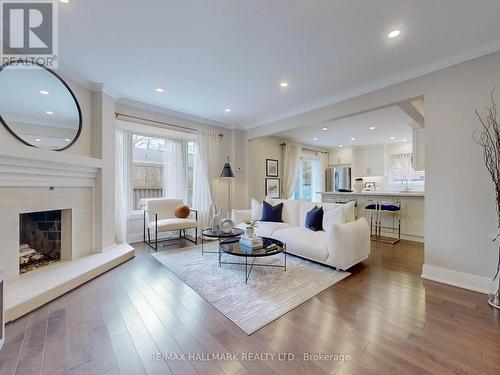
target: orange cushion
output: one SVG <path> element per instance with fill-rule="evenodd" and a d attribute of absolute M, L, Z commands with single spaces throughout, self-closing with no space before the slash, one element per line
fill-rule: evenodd
<path fill-rule="evenodd" d="M 190 214 L 190 210 L 189 206 L 185 205 L 178 205 L 175 209 L 175 216 L 178 218 L 187 218 Z"/>

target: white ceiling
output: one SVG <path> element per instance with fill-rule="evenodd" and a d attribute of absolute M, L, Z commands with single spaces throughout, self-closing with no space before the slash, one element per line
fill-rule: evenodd
<path fill-rule="evenodd" d="M 411 118 L 397 106 L 393 106 L 385 108 L 313 126 L 307 126 L 275 134 L 274 136 L 300 143 L 306 144 L 327 149 L 333 148 L 340 145 L 349 146 L 356 146 L 377 145 L 389 143 L 400 142 L 404 140 L 411 142 L 412 136 L 412 129 L 408 124 L 413 122 Z M 374 125 L 374 130 L 368 129 Z M 329 130 L 323 131 L 324 126 Z M 396 137 L 392 141 L 390 137 Z M 314 141 L 315 136 L 318 140 Z M 354 137 L 356 140 L 350 140 Z"/>
<path fill-rule="evenodd" d="M 83 81 L 101 83 L 118 98 L 127 98 L 240 127 L 252 127 L 400 81 L 467 59 L 500 49 L 500 0 L 376 0 L 314 0 L 211 0 L 148 0 L 71 0 L 68 5 L 60 3 L 59 15 L 60 67 L 64 74 Z M 389 40 L 386 35 L 394 27 L 402 30 L 400 38 Z M 154 90 L 158 85 L 166 90 L 164 95 L 157 94 Z M 281 80 L 290 81 L 287 89 L 278 87 Z M 225 114 L 224 107 L 230 107 L 233 111 Z"/>

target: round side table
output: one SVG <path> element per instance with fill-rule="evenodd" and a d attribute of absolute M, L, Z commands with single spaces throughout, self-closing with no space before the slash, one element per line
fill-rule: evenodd
<path fill-rule="evenodd" d="M 204 237 L 213 238 L 217 238 L 219 243 L 219 246 L 221 241 L 226 239 L 238 237 L 244 234 L 244 231 L 238 228 L 234 228 L 233 227 L 232 232 L 227 233 L 220 231 L 222 230 L 217 230 L 215 231 L 209 228 L 202 231 L 201 239 L 201 243 L 202 255 L 206 253 L 215 253 L 219 254 L 219 250 L 215 251 L 204 251 Z"/>

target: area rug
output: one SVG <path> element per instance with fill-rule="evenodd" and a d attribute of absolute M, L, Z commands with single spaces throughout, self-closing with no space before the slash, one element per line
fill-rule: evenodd
<path fill-rule="evenodd" d="M 348 276 L 349 272 L 337 271 L 328 267 L 293 256 L 287 254 L 287 268 L 285 272 L 282 268 L 269 267 L 254 267 L 247 284 L 245 282 L 245 266 L 224 264 L 219 267 L 217 254 L 209 254 L 201 255 L 201 250 L 199 246 L 189 248 L 159 252 L 152 254 L 157 260 L 249 335 L 331 286 Z M 256 262 L 271 264 L 283 264 L 283 253 L 279 255 L 257 259 Z M 224 253 L 223 260 L 240 262 L 242 258 L 231 256 Z M 217 242 L 205 245 L 205 250 L 217 251 Z"/>

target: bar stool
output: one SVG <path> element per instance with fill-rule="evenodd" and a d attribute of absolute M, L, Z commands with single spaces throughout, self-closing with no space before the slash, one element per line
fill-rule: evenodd
<path fill-rule="evenodd" d="M 371 237 L 378 241 L 393 244 L 395 244 L 401 240 L 401 202 L 374 201 L 365 207 L 365 211 L 369 211 L 370 221 L 370 229 Z M 392 215 L 392 226 L 383 226 L 383 218 L 387 215 Z M 393 233 L 397 233 L 397 238 L 382 236 L 382 230 L 389 231 Z M 396 220 L 398 224 L 394 224 Z"/>
<path fill-rule="evenodd" d="M 370 225 L 370 235 L 371 239 L 376 240 L 378 240 L 378 232 L 377 227 L 378 229 L 379 213 L 379 204 L 377 200 L 368 200 L 367 204 L 365 207 L 365 218 L 369 221 Z"/>
<path fill-rule="evenodd" d="M 381 201 L 383 202 L 379 202 L 379 210 L 378 233 L 378 240 L 386 243 L 395 244 L 399 242 L 401 238 L 401 202 L 385 202 Z M 388 215 L 392 216 L 392 226 L 383 226 L 383 218 Z M 382 236 L 382 231 L 383 229 L 392 233 L 397 233 L 397 238 Z"/>

